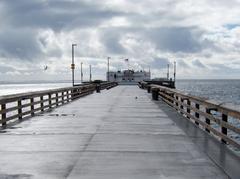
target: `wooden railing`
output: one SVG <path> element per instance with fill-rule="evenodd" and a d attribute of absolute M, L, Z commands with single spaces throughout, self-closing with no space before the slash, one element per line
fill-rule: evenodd
<path fill-rule="evenodd" d="M 116 82 L 103 82 L 105 83 L 101 83 L 100 86 L 101 90 L 105 89 L 109 89 L 114 87 L 118 85 L 118 83 Z"/>
<path fill-rule="evenodd" d="M 163 80 L 146 80 L 138 82 L 138 84 L 139 88 L 146 89 L 147 89 L 151 86 L 149 85 L 157 85 L 170 88 L 175 89 L 175 81 L 170 80 L 166 79 L 161 79 Z"/>
<path fill-rule="evenodd" d="M 93 93 L 96 89 L 96 84 L 87 84 L 83 85 L 73 87 L 64 88 L 34 92 L 24 93 L 14 95 L 0 96 L 0 124 L 2 127 L 6 127 L 7 123 L 11 121 L 21 120 L 26 117 L 34 116 L 36 113 L 43 112 L 50 109 L 69 102 L 80 97 Z M 111 86 L 116 84 L 110 83 L 99 84 L 101 89 L 106 89 Z"/>
<path fill-rule="evenodd" d="M 150 90 L 152 93 L 152 98 L 157 101 L 159 96 L 166 103 L 174 108 L 186 117 L 191 121 L 201 128 L 215 136 L 225 144 L 229 144 L 235 147 L 240 151 L 240 141 L 233 137 L 231 137 L 233 134 L 240 137 L 240 126 L 239 128 L 240 120 L 240 109 L 235 109 L 223 104 L 225 103 L 216 102 L 212 100 L 208 100 L 207 98 L 202 98 L 190 95 L 185 94 L 178 90 L 160 86 L 158 85 L 151 85 Z M 234 124 L 229 120 L 230 118 L 235 121 L 238 125 Z"/>

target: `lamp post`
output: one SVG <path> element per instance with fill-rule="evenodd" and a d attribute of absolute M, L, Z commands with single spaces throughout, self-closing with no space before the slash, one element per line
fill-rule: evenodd
<path fill-rule="evenodd" d="M 72 84 L 74 87 L 74 72 L 75 68 L 74 59 L 74 47 L 78 45 L 76 44 L 72 44 L 72 62 L 71 66 L 72 72 Z"/>
<path fill-rule="evenodd" d="M 83 62 L 81 62 L 81 84 L 83 81 L 83 77 L 82 66 Z"/>
<path fill-rule="evenodd" d="M 91 65 L 89 65 L 89 69 L 90 71 L 89 76 L 90 74 L 89 79 L 90 77 L 89 81 L 91 82 L 92 80 L 92 74 Z"/>
<path fill-rule="evenodd" d="M 174 83 L 176 80 L 176 61 L 174 61 Z"/>
<path fill-rule="evenodd" d="M 108 67 L 107 71 L 108 69 L 107 74 L 107 81 L 109 81 L 109 68 L 110 62 L 109 64 L 110 58 L 109 56 L 107 59 Z"/>
<path fill-rule="evenodd" d="M 149 65 L 148 67 L 148 71 L 150 75 L 151 70 Z"/>
<path fill-rule="evenodd" d="M 167 79 L 169 79 L 169 64 L 167 64 Z"/>

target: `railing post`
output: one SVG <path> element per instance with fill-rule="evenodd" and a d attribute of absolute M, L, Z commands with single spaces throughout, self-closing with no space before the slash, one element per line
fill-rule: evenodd
<path fill-rule="evenodd" d="M 177 108 L 179 106 L 178 101 L 179 98 L 178 97 L 175 92 L 175 96 L 174 94 L 176 100 L 175 104 Z"/>
<path fill-rule="evenodd" d="M 210 125 L 210 119 L 206 118 L 205 119 L 206 124 Z M 207 114 L 211 114 L 211 112 L 209 111 L 212 111 L 208 108 L 206 108 L 206 112 Z M 206 131 L 210 133 L 210 130 L 207 128 L 205 128 L 205 132 Z"/>
<path fill-rule="evenodd" d="M 195 108 L 199 110 L 200 109 L 200 105 L 196 103 L 195 104 Z M 199 119 L 199 113 L 197 112 L 195 112 L 195 117 Z M 200 125 L 199 124 L 196 120 L 195 123 L 196 125 Z"/>
<path fill-rule="evenodd" d="M 83 91 L 85 91 L 83 86 L 82 88 L 81 86 L 80 91 L 80 93 L 84 95 L 85 92 Z M 100 90 L 102 90 L 101 86 L 100 85 Z"/>
<path fill-rule="evenodd" d="M 5 120 L 6 120 L 6 112 L 3 112 L 1 116 L 1 120 L 4 121 L 5 121 L 5 122 L 2 122 L 2 127 L 6 127 L 7 123 L 6 122 Z M 1 104 L 1 110 L 5 110 L 6 108 L 6 104 Z"/>
<path fill-rule="evenodd" d="M 180 97 L 180 99 L 181 103 L 184 103 L 184 101 L 182 97 Z M 181 110 L 184 110 L 184 106 L 181 104 L 180 107 Z M 185 113 L 181 112 L 179 113 L 183 114 Z"/>
<path fill-rule="evenodd" d="M 67 102 L 69 102 L 69 90 L 67 90 Z"/>
<path fill-rule="evenodd" d="M 33 96 L 30 100 L 31 108 L 31 116 L 34 116 L 34 106 L 33 102 L 34 104 L 34 99 Z"/>
<path fill-rule="evenodd" d="M 149 84 L 147 87 L 147 92 L 150 93 L 151 91 L 151 86 Z"/>
<path fill-rule="evenodd" d="M 41 104 L 40 102 L 41 108 L 42 113 L 44 111 L 44 107 L 43 96 L 40 96 L 40 98 Z"/>
<path fill-rule="evenodd" d="M 76 89 L 75 93 L 76 91 L 75 97 L 78 98 L 80 94 L 80 92 L 79 88 L 77 89 Z"/>
<path fill-rule="evenodd" d="M 75 99 L 75 95 L 77 94 L 73 94 L 76 92 L 75 89 L 72 89 L 71 92 L 71 98 L 69 99 L 74 100 Z"/>
<path fill-rule="evenodd" d="M 158 100 L 159 96 L 158 98 L 159 93 L 159 89 L 157 88 L 152 88 L 152 99 L 154 100 Z"/>
<path fill-rule="evenodd" d="M 62 93 L 62 97 L 61 95 L 62 99 L 62 104 L 64 104 L 64 90 Z"/>
<path fill-rule="evenodd" d="M 170 99 L 169 101 L 171 102 L 174 107 L 174 100 Z M 174 93 L 173 93 L 168 96 L 171 96 L 173 99 L 174 97 Z"/>
<path fill-rule="evenodd" d="M 96 93 L 100 93 L 100 90 L 101 88 L 99 84 L 97 84 L 96 87 Z"/>
<path fill-rule="evenodd" d="M 227 122 L 228 122 L 228 116 L 226 114 L 222 114 L 222 121 Z M 227 136 L 227 128 L 223 127 L 222 126 L 221 130 L 223 134 Z M 227 142 L 223 139 L 221 139 L 222 142 L 226 144 Z"/>
<path fill-rule="evenodd" d="M 18 116 L 19 114 L 18 119 L 21 120 L 22 118 L 22 102 L 21 100 L 22 99 L 18 100 L 17 104 L 18 102 Z"/>
<path fill-rule="evenodd" d="M 56 106 L 60 105 L 58 103 L 59 100 L 58 99 L 58 92 L 54 95 L 56 95 Z"/>
<path fill-rule="evenodd" d="M 191 107 L 191 102 L 188 98 L 187 100 L 187 105 L 190 107 L 187 107 L 187 113 L 191 114 L 190 105 Z M 191 119 L 189 118 L 191 117 L 187 116 L 188 119 Z"/>
<path fill-rule="evenodd" d="M 48 94 L 49 107 L 50 110 L 52 107 L 51 94 Z"/>

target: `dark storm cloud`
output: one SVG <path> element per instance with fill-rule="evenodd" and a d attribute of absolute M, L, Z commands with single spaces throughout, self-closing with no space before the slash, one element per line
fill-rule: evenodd
<path fill-rule="evenodd" d="M 0 73 L 14 72 L 16 70 L 14 68 L 6 66 L 1 66 L 0 64 Z"/>
<path fill-rule="evenodd" d="M 0 32 L 0 57 L 11 58 L 16 58 L 18 59 L 32 61 L 39 60 L 39 57 L 43 58 L 44 56 L 53 57 L 61 57 L 62 53 L 61 49 L 57 48 L 53 48 L 44 53 L 41 48 L 47 48 L 48 43 L 46 38 L 44 37 L 38 37 L 38 36 L 37 32 L 31 29 L 25 28 L 19 28 L 17 29 L 1 29 Z"/>
<path fill-rule="evenodd" d="M 39 57 L 42 53 L 37 40 L 35 32 L 31 30 L 27 29 L 7 29 L 3 30 L 3 28 L 0 32 L 0 55 L 3 57 L 17 58 L 25 60 L 33 60 L 34 58 Z"/>
<path fill-rule="evenodd" d="M 168 59 L 166 58 L 161 58 L 157 57 L 157 59 L 156 57 L 152 63 L 151 61 L 151 66 L 156 69 L 161 69 L 166 68 L 169 63 L 170 63 Z"/>
<path fill-rule="evenodd" d="M 65 33 L 73 29 L 89 27 L 96 28 L 102 23 L 115 17 L 124 17 L 130 20 L 135 19 L 136 23 L 138 17 L 141 22 L 143 17 L 139 14 L 121 12 L 116 9 L 108 9 L 102 4 L 98 2 L 55 0 L 36 1 L 26 0 L 21 0 L 21 3 L 17 0 L 4 0 L 1 1 L 3 12 L 1 12 L 5 19 L 4 20 L 5 26 L 11 29 L 17 29 L 15 30 L 5 31 L 0 34 L 1 54 L 5 56 L 9 55 L 15 57 L 29 59 L 34 58 L 39 55 L 55 56 L 60 57 L 62 53 L 57 50 L 54 51 L 49 54 L 42 54 L 41 47 L 46 47 L 46 41 L 41 38 L 36 40 L 36 34 L 33 32 L 41 29 L 51 29 L 57 32 L 61 31 Z M 192 27 L 163 27 L 144 29 L 146 28 L 138 28 L 133 25 L 133 26 L 126 28 L 115 28 L 97 29 L 100 33 L 100 41 L 105 47 L 107 53 L 114 54 L 126 54 L 127 51 L 120 41 L 127 32 L 135 33 L 139 35 L 143 38 L 143 42 L 150 42 L 154 44 L 158 50 L 171 52 L 175 53 L 179 52 L 188 53 L 193 53 L 200 52 L 207 43 L 200 41 L 201 32 L 197 29 Z M 150 19 L 155 19 L 156 14 L 147 16 Z M 162 15 L 170 16 L 165 10 Z M 26 28 L 29 29 L 29 34 L 26 33 Z"/>
<path fill-rule="evenodd" d="M 202 62 L 197 59 L 193 61 L 192 64 L 197 67 L 202 68 L 206 68 L 206 67 Z"/>
<path fill-rule="evenodd" d="M 149 29 L 146 33 L 147 37 L 152 41 L 153 41 L 158 49 L 173 52 L 181 52 L 192 53 L 199 52 L 202 50 L 203 46 L 200 41 L 199 38 L 200 34 L 195 32 L 196 29 L 189 27 L 191 28 L 179 27 L 164 27 L 160 28 L 155 28 Z"/>
<path fill-rule="evenodd" d="M 215 64 L 211 64 L 211 67 L 215 69 L 212 69 L 213 73 L 218 74 L 220 74 L 224 76 L 238 75 L 239 77 L 239 73 L 240 69 L 238 68 L 233 68 L 228 66 L 224 64 L 223 64 L 213 63 Z"/>
<path fill-rule="evenodd" d="M 129 27 L 127 28 L 111 28 L 105 29 L 102 33 L 101 39 L 107 50 L 112 53 L 125 53 L 126 51 L 122 45 L 119 42 L 122 37 L 129 32 L 136 34 L 142 38 L 141 42 L 149 42 L 153 43 L 158 50 L 171 52 L 172 53 L 182 52 L 183 53 L 197 53 L 201 52 L 205 48 L 213 49 L 216 47 L 210 41 L 206 40 L 202 40 L 201 37 L 203 33 L 200 29 L 191 27 L 169 27 L 147 28 L 149 29 L 133 27 Z"/>
<path fill-rule="evenodd" d="M 104 45 L 107 51 L 112 54 L 122 54 L 126 52 L 126 51 L 122 45 L 120 43 L 121 38 L 124 34 L 124 31 L 120 29 L 114 28 L 110 29 L 105 29 L 101 34 L 101 41 Z"/>
<path fill-rule="evenodd" d="M 177 66 L 183 67 L 186 68 L 190 68 L 190 66 L 183 60 L 181 59 L 177 61 Z"/>
<path fill-rule="evenodd" d="M 227 24 L 225 25 L 224 26 L 224 27 L 230 30 L 234 29 L 240 26 L 240 24 Z"/>
<path fill-rule="evenodd" d="M 52 0 L 46 1 L 41 1 L 21 0 L 21 3 L 17 0 L 4 0 L 2 2 L 4 11 L 7 15 L 5 17 L 8 22 L 11 26 L 25 27 L 38 28 L 50 28 L 56 31 L 61 30 L 70 26 L 71 28 L 84 27 L 94 26 L 100 24 L 104 20 L 116 16 L 121 15 L 122 13 L 105 9 L 96 3 L 89 3 L 81 1 Z"/>
<path fill-rule="evenodd" d="M 57 34 L 60 30 L 65 33 L 70 30 L 87 27 L 96 27 L 103 22 L 103 21 L 122 14 L 116 10 L 116 11 L 104 9 L 100 4 L 96 3 L 80 1 L 52 0 L 41 1 L 21 0 L 21 2 L 17 0 L 4 0 L 0 2 L 1 10 L 0 15 L 5 18 L 0 22 L 5 29 L 0 29 L 0 57 L 15 58 L 26 60 L 32 60 L 37 57 L 47 56 L 50 57 L 54 56 L 60 58 L 62 54 L 61 49 L 56 49 L 46 54 L 44 54 L 40 47 L 47 48 L 47 41 L 42 37 L 37 37 L 37 32 L 41 29 L 53 29 Z M 106 39 L 104 41 L 109 51 L 116 53 L 120 53 L 124 51 L 118 41 L 120 37 L 118 34 L 111 34 L 109 35 L 105 35 Z"/>
<path fill-rule="evenodd" d="M 1 63 L 11 60 L 12 68 L 17 64 L 23 64 L 24 60 L 35 67 L 37 63 L 43 64 L 57 60 L 62 61 L 62 67 L 71 57 L 71 43 L 77 43 L 76 54 L 77 57 L 95 57 L 97 61 L 89 61 L 101 70 L 103 62 L 99 64 L 101 57 L 112 56 L 111 62 L 120 69 L 127 66 L 120 62 L 118 63 L 113 61 L 114 56 L 129 58 L 131 63 L 137 67 L 150 65 L 157 69 L 166 67 L 169 61 L 166 57 L 171 57 L 171 59 L 177 59 L 181 58 L 184 60 L 177 60 L 179 66 L 191 70 L 194 75 L 196 67 L 211 71 L 211 59 L 216 60 L 215 53 L 219 54 L 219 62 L 224 64 L 224 60 L 221 56 L 226 54 L 235 56 L 238 45 L 236 38 L 239 12 L 236 4 L 226 2 L 223 0 L 204 1 L 197 6 L 189 6 L 189 1 L 179 1 L 175 0 L 167 1 L 139 1 L 135 0 L 123 1 L 116 1 L 104 0 L 100 1 L 88 0 L 0 0 L 0 57 Z M 231 4 L 232 13 L 228 13 L 224 7 L 231 8 L 226 4 Z M 199 60 L 187 61 L 187 59 L 198 59 L 205 59 L 206 64 Z M 215 8 L 209 11 L 209 2 Z M 217 67 L 212 70 L 219 69 L 219 74 L 223 68 Z M 221 1 L 221 11 L 218 10 L 220 1 Z M 17 72 L 23 73 L 25 72 L 18 69 Z M 220 28 L 225 27 L 223 32 Z M 234 21 L 229 21 L 230 17 Z M 10 72 L 11 69 L 5 69 Z"/>

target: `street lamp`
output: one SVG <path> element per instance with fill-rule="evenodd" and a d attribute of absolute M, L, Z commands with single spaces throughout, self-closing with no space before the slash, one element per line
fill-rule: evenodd
<path fill-rule="evenodd" d="M 81 62 L 81 84 L 83 81 L 83 75 L 82 68 L 83 62 Z"/>
<path fill-rule="evenodd" d="M 74 60 L 74 47 L 78 45 L 76 44 L 72 44 L 72 62 L 71 66 L 72 72 L 72 84 L 74 87 L 74 71 L 75 67 Z"/>
<path fill-rule="evenodd" d="M 176 80 L 176 61 L 174 61 L 174 83 Z"/>
<path fill-rule="evenodd" d="M 167 78 L 169 81 L 169 66 L 171 65 L 167 64 Z"/>
<path fill-rule="evenodd" d="M 91 65 L 89 65 L 89 71 L 90 69 L 89 74 L 89 80 L 91 83 L 92 79 L 92 72 Z"/>
<path fill-rule="evenodd" d="M 107 60 L 108 66 L 107 77 L 107 81 L 109 81 L 109 63 L 110 57 L 107 58 L 108 62 Z"/>

